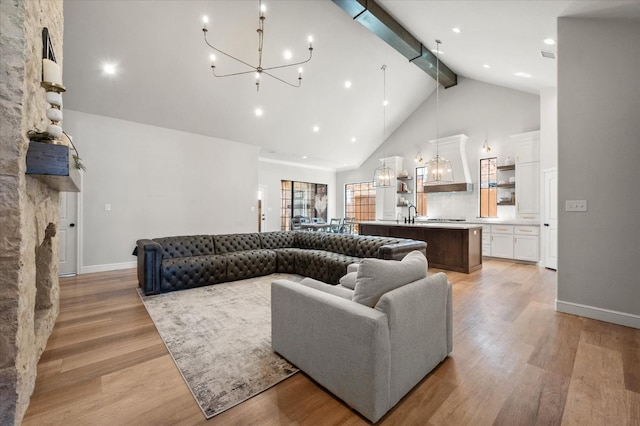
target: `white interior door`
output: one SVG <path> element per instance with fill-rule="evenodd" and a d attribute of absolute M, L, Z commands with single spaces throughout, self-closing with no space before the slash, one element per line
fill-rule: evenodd
<path fill-rule="evenodd" d="M 60 192 L 60 220 L 58 232 L 59 242 L 59 275 L 72 275 L 77 274 L 77 213 L 78 193 Z"/>
<path fill-rule="evenodd" d="M 558 182 L 557 169 L 551 169 L 544 172 L 544 190 L 545 204 L 543 222 L 543 233 L 545 244 L 545 249 L 544 266 L 551 269 L 557 270 L 558 232 L 557 228 L 558 224 L 558 195 L 557 188 Z"/>
<path fill-rule="evenodd" d="M 263 185 L 259 185 L 258 189 L 259 211 L 259 216 L 258 220 L 259 228 L 259 232 L 263 232 L 267 231 L 267 214 L 268 209 L 267 198 L 267 186 Z"/>

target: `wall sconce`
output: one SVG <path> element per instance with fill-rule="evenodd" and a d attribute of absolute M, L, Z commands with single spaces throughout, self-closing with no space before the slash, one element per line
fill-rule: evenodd
<path fill-rule="evenodd" d="M 487 145 L 487 139 L 485 139 L 483 144 L 482 147 L 482 152 L 487 153 L 491 151 L 491 147 Z"/>

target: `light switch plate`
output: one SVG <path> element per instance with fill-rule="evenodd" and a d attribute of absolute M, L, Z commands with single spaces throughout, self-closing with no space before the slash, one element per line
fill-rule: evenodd
<path fill-rule="evenodd" d="M 586 212 L 587 210 L 587 200 L 566 200 L 565 203 L 565 211 L 570 212 Z"/>

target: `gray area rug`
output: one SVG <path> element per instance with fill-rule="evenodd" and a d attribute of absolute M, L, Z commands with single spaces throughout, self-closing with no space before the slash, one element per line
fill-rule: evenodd
<path fill-rule="evenodd" d="M 271 322 L 270 285 L 272 281 L 283 278 L 298 281 L 303 277 L 287 274 L 275 274 L 267 276 L 152 296 L 140 296 L 166 346 L 205 416 L 210 418 L 252 397 L 296 373 L 298 369 L 274 352 L 271 347 Z"/>

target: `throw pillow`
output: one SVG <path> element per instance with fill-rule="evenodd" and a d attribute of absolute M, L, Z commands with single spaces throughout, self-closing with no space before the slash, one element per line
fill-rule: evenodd
<path fill-rule="evenodd" d="M 350 289 L 354 290 L 356 284 L 357 272 L 351 272 L 340 278 L 339 283 L 343 286 Z"/>
<path fill-rule="evenodd" d="M 400 261 L 366 258 L 361 263 L 357 275 L 354 295 L 352 300 L 356 302 L 373 308 L 383 294 L 389 291 L 420 279 L 426 277 L 427 269 L 427 260 L 423 253 L 418 251 L 413 251 L 408 254 Z"/>

